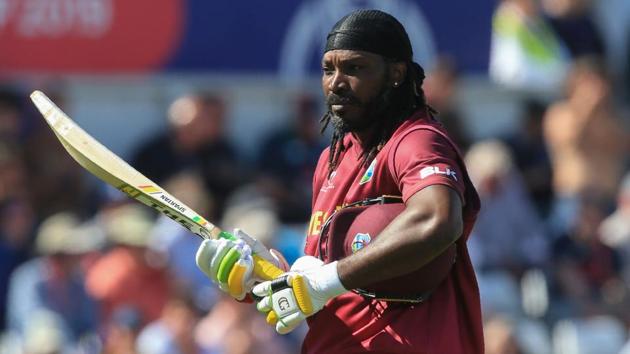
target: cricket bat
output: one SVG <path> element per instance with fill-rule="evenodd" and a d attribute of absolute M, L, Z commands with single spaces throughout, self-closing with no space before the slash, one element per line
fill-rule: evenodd
<path fill-rule="evenodd" d="M 139 172 L 83 130 L 43 93 L 35 90 L 30 96 L 32 101 L 43 116 L 60 142 L 67 151 L 78 163 L 92 174 L 136 200 L 160 212 L 178 223 L 203 239 L 214 239 L 221 238 L 236 239 L 233 235 L 222 230 L 205 219 L 197 213 Z M 271 280 L 283 274 L 283 271 L 259 255 L 254 254 L 254 273 L 259 277 L 265 280 Z"/>

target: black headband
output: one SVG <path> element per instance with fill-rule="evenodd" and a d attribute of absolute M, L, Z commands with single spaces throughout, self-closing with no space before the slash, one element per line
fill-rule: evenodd
<path fill-rule="evenodd" d="M 327 37 L 325 52 L 338 49 L 355 50 L 359 50 L 373 53 L 395 60 L 411 62 L 413 55 L 411 44 L 408 36 L 402 24 L 392 16 L 384 12 L 377 10 L 357 10 L 345 16 L 334 25 Z"/>

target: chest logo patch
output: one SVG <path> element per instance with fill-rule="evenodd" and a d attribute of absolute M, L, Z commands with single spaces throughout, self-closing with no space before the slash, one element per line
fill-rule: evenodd
<path fill-rule="evenodd" d="M 333 171 L 330 175 L 329 177 L 322 188 L 321 187 L 320 192 L 326 192 L 331 189 L 335 189 L 334 188 L 333 180 L 336 175 L 337 171 Z"/>
<path fill-rule="evenodd" d="M 357 233 L 354 238 L 351 245 L 352 253 L 355 253 L 363 248 L 368 244 L 369 244 L 371 240 L 371 236 L 369 234 L 365 233 Z"/>
<path fill-rule="evenodd" d="M 359 183 L 361 185 L 365 184 L 371 181 L 374 174 L 374 171 L 377 161 L 375 158 L 369 166 L 365 173 L 362 177 Z"/>

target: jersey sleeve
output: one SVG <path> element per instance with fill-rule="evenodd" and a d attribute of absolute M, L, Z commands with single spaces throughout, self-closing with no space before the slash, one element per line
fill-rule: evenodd
<path fill-rule="evenodd" d="M 458 162 L 458 156 L 456 150 L 446 138 L 431 130 L 425 129 L 417 129 L 409 132 L 400 138 L 393 147 L 388 157 L 388 164 L 405 202 L 417 192 L 431 185 L 445 185 L 456 191 L 463 202 L 465 185 L 461 171 L 462 169 Z"/>

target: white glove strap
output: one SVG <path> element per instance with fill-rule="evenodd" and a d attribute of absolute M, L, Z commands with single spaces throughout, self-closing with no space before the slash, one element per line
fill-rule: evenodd
<path fill-rule="evenodd" d="M 317 268 L 308 269 L 304 272 L 309 280 L 310 284 L 316 292 L 319 292 L 323 294 L 329 299 L 335 297 L 348 291 L 341 282 L 338 274 L 337 267 L 338 262 L 336 261 Z"/>

